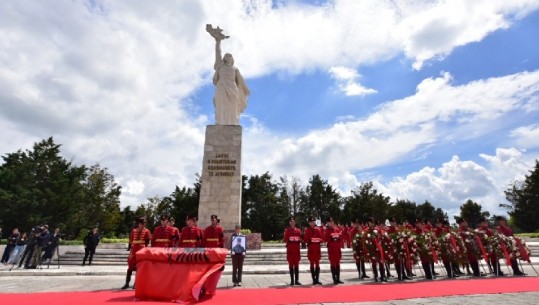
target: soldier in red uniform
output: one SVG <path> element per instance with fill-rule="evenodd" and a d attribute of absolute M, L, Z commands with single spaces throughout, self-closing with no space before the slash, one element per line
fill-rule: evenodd
<path fill-rule="evenodd" d="M 499 216 L 496 218 L 498 223 L 497 231 L 501 234 L 509 237 L 513 236 L 513 233 L 511 229 L 507 226 L 507 222 L 505 218 L 503 216 Z M 526 274 L 522 272 L 519 268 L 517 259 L 511 259 L 511 266 L 513 270 L 513 274 L 516 275 L 526 275 Z"/>
<path fill-rule="evenodd" d="M 194 218 L 194 225 L 195 227 L 198 231 L 201 238 L 197 244 L 197 247 L 203 247 L 204 237 L 203 232 L 204 234 L 204 230 L 198 226 L 198 218 L 196 215 Z"/>
<path fill-rule="evenodd" d="M 204 240 L 203 245 L 207 248 L 224 248 L 224 236 L 223 229 L 218 223 L 218 215 L 211 215 L 211 223 L 204 231 Z"/>
<path fill-rule="evenodd" d="M 447 277 L 450 278 L 458 277 L 459 276 L 454 273 L 454 269 L 452 266 L 450 259 L 446 254 L 442 252 L 441 254 L 441 258 L 442 262 L 447 274 Z M 448 233 L 451 231 L 443 226 L 445 221 L 442 219 L 437 219 L 436 222 L 434 230 L 433 230 L 435 235 L 439 240 L 442 239 L 443 235 Z"/>
<path fill-rule="evenodd" d="M 285 241 L 287 253 L 287 259 L 289 266 L 289 270 L 291 281 L 290 285 L 300 285 L 302 284 L 298 281 L 299 277 L 299 264 L 301 256 L 300 250 L 301 246 L 301 230 L 296 227 L 295 219 L 293 216 L 289 218 L 289 227 L 285 228 L 283 240 Z"/>
<path fill-rule="evenodd" d="M 328 253 L 328 257 L 330 262 L 330 267 L 334 284 L 340 284 L 344 283 L 340 280 L 340 263 L 342 256 L 341 248 L 343 243 L 342 238 L 342 234 L 340 230 L 335 226 L 334 221 L 332 217 L 327 218 L 325 233 L 325 241 L 327 244 Z"/>
<path fill-rule="evenodd" d="M 397 253 L 395 253 L 395 263 L 394 263 L 398 278 L 399 281 L 407 280 L 411 280 L 411 278 L 407 276 L 405 271 L 403 259 L 398 257 Z M 392 217 L 389 220 L 390 225 L 387 229 L 387 234 L 393 238 L 399 233 L 400 229 L 398 226 L 396 218 Z M 388 273 L 388 277 L 390 277 L 390 273 Z M 389 268 L 388 264 L 386 267 Z"/>
<path fill-rule="evenodd" d="M 425 245 L 422 245 L 427 248 L 420 248 L 420 253 L 419 251 L 420 256 L 421 264 L 425 274 L 425 278 L 430 280 L 434 278 L 433 275 L 433 270 L 431 264 L 433 260 L 430 248 L 430 242 L 426 240 L 427 238 L 425 236 Z M 424 236 L 426 232 L 424 228 L 424 224 L 422 220 L 418 219 L 415 225 L 415 233 L 419 236 Z"/>
<path fill-rule="evenodd" d="M 462 238 L 465 242 L 467 253 L 467 257 L 468 263 L 471 268 L 473 272 L 473 276 L 479 277 L 483 275 L 479 269 L 479 263 L 477 258 L 476 253 L 475 247 L 477 246 L 475 241 L 473 237 L 473 233 L 469 231 L 467 220 L 460 218 L 456 221 L 459 226 L 458 233 Z"/>
<path fill-rule="evenodd" d="M 169 219 L 168 215 L 163 215 L 160 219 L 161 226 L 155 227 L 154 232 L 151 239 L 151 247 L 171 247 L 172 241 L 172 228 L 168 225 Z"/>
<path fill-rule="evenodd" d="M 182 228 L 179 241 L 179 247 L 188 248 L 193 248 L 200 247 L 202 243 L 203 238 L 201 230 L 196 226 L 196 222 L 197 216 L 187 216 L 186 222 L 186 226 Z"/>
<path fill-rule="evenodd" d="M 321 282 L 319 280 L 320 269 L 321 251 L 321 243 L 323 240 L 323 236 L 321 231 L 316 225 L 315 218 L 311 216 L 308 219 L 309 227 L 305 228 L 304 239 L 307 245 L 307 256 L 310 263 L 310 269 L 313 282 L 313 285 L 321 285 Z"/>
<path fill-rule="evenodd" d="M 499 261 L 496 255 L 495 251 L 491 251 L 488 253 L 488 257 L 489 261 L 487 262 L 492 268 L 494 274 L 498 276 L 503 276 L 504 274 L 501 270 L 500 268 Z M 493 236 L 494 235 L 494 231 L 489 228 L 488 220 L 484 217 L 480 217 L 477 230 L 480 233 L 484 234 L 489 237 Z M 487 244 L 484 244 L 485 249 L 486 248 Z"/>
<path fill-rule="evenodd" d="M 133 270 L 136 271 L 136 252 L 145 247 L 149 245 L 150 239 L 150 231 L 145 227 L 146 221 L 145 217 L 140 217 L 138 220 L 138 227 L 132 230 L 130 234 L 129 243 L 131 245 L 129 254 L 128 259 L 128 268 L 126 278 L 126 282 L 122 289 L 128 289 Z"/>
<path fill-rule="evenodd" d="M 343 227 L 342 232 L 344 243 L 343 243 L 346 247 L 347 248 L 352 248 L 352 237 L 350 233 L 350 231 L 353 229 L 347 224 L 346 223 Z"/>
<path fill-rule="evenodd" d="M 355 260 L 359 278 L 360 279 L 370 278 L 370 277 L 366 275 L 365 265 L 365 261 L 363 257 L 356 255 L 355 250 L 353 256 Z M 352 224 L 352 227 L 350 231 L 350 235 L 352 240 L 355 239 L 355 238 L 357 234 L 361 234 L 363 230 L 363 228 L 359 220 L 356 219 Z"/>
<path fill-rule="evenodd" d="M 178 247 L 180 237 L 180 233 L 179 229 L 175 226 L 175 219 L 172 217 L 170 217 L 168 225 L 170 226 L 171 230 L 171 247 Z"/>

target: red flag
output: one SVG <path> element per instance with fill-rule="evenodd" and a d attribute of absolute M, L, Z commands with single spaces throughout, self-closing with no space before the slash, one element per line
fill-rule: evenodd
<path fill-rule="evenodd" d="M 406 253 L 406 262 L 405 260 L 406 266 L 409 270 L 410 269 L 412 265 L 411 262 L 411 258 L 409 250 L 408 241 L 408 239 L 406 238 L 403 243 L 405 247 Z"/>
<path fill-rule="evenodd" d="M 516 243 L 518 248 L 521 255 L 522 260 L 526 261 L 530 263 L 531 263 L 530 258 L 526 249 L 522 243 L 520 239 L 520 238 L 515 237 Z"/>
<path fill-rule="evenodd" d="M 476 240 L 481 250 L 482 255 L 485 261 L 486 262 L 488 263 L 489 261 L 488 256 L 483 246 L 481 239 L 477 236 L 475 236 L 476 238 Z"/>
<path fill-rule="evenodd" d="M 376 246 L 380 254 L 381 263 L 384 263 L 384 252 L 380 241 L 378 237 L 379 236 L 375 237 L 375 240 Z"/>
<path fill-rule="evenodd" d="M 502 240 L 501 244 L 502 250 L 503 250 L 507 266 L 511 264 L 510 260 L 511 262 L 510 256 L 508 252 L 507 248 L 504 242 Z"/>
<path fill-rule="evenodd" d="M 434 262 L 437 263 L 438 263 L 438 257 L 437 252 L 432 245 L 433 244 L 430 244 L 430 248 L 433 258 Z"/>
<path fill-rule="evenodd" d="M 450 235 L 450 239 L 456 254 L 459 252 L 459 248 L 453 235 Z"/>

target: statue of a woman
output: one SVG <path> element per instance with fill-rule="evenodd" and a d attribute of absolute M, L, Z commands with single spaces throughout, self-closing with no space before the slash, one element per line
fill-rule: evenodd
<path fill-rule="evenodd" d="M 247 106 L 247 98 L 250 92 L 239 70 L 234 65 L 234 60 L 231 54 L 227 53 L 221 59 L 221 50 L 220 46 L 221 40 L 228 38 L 228 36 L 225 36 L 220 28 L 213 29 L 210 24 L 205 28 L 216 41 L 216 58 L 214 66 L 215 72 L 213 78 L 213 82 L 216 87 L 214 96 L 215 116 L 215 125 L 239 125 L 239 119 L 240 115 Z"/>

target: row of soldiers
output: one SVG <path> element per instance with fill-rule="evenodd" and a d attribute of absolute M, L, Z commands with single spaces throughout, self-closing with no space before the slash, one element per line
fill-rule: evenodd
<path fill-rule="evenodd" d="M 441 262 L 447 276 L 451 278 L 465 274 L 460 270 L 461 266 L 472 270 L 471 274 L 478 277 L 485 275 L 479 268 L 480 261 L 484 259 L 491 273 L 500 276 L 504 275 L 500 268 L 499 260 L 503 258 L 512 269 L 514 275 L 525 275 L 519 268 L 518 259 L 530 262 L 530 253 L 524 242 L 513 234 L 503 217 L 497 217 L 498 225 L 495 231 L 491 229 L 486 219 L 481 219 L 478 228 L 472 230 L 465 219 L 457 219 L 458 230 L 452 229 L 447 220 L 437 220 L 435 228 L 418 219 L 413 227 L 410 223 L 397 224 L 396 219 L 389 219 L 390 226 L 382 225 L 370 217 L 365 225 L 356 220 L 350 233 L 354 250 L 354 256 L 360 279 L 370 278 L 365 273 L 365 262 L 371 262 L 375 282 L 386 282 L 391 275 L 390 269 L 393 264 L 399 280 L 409 280 L 413 275 L 413 266 L 420 263 L 426 279 L 432 279 L 437 275 L 433 265 Z M 342 256 L 341 249 L 345 243 L 342 230 L 335 223 L 331 217 L 327 219 L 325 227 L 318 227 L 314 217 L 308 217 L 309 226 L 302 232 L 296 225 L 294 217 L 290 217 L 289 226 L 284 232 L 291 281 L 290 285 L 301 285 L 298 280 L 301 242 L 307 243 L 307 252 L 313 285 L 319 284 L 321 244 L 326 242 L 331 272 L 334 284 L 340 284 L 340 263 Z"/>
<path fill-rule="evenodd" d="M 128 267 L 125 285 L 121 288 L 126 290 L 129 286 L 133 271 L 136 271 L 136 252 L 143 248 L 148 246 L 155 247 L 181 247 L 185 248 L 204 247 L 208 248 L 215 247 L 224 247 L 224 233 L 223 229 L 219 224 L 219 220 L 217 215 L 211 215 L 211 224 L 203 231 L 197 224 L 198 218 L 195 216 L 187 216 L 185 225 L 180 232 L 169 216 L 163 215 L 160 219 L 160 225 L 154 228 L 153 235 L 146 227 L 146 220 L 144 216 L 137 219 L 138 227 L 131 231 L 129 239 L 130 252 L 128 256 Z"/>

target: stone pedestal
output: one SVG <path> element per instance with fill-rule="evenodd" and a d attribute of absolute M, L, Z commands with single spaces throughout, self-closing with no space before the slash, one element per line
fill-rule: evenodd
<path fill-rule="evenodd" d="M 241 160 L 242 127 L 238 125 L 208 125 L 206 128 L 203 163 L 201 181 L 201 188 L 198 215 L 199 220 L 198 225 L 203 229 L 210 224 L 210 216 L 214 214 L 218 215 L 222 227 L 227 231 L 234 230 L 235 224 L 241 224 L 241 191 L 242 187 Z"/>

